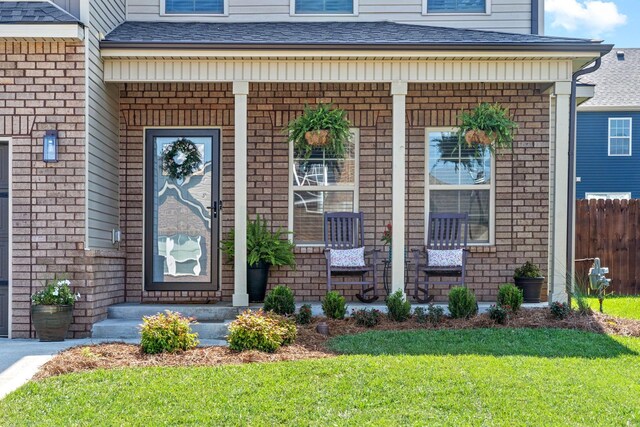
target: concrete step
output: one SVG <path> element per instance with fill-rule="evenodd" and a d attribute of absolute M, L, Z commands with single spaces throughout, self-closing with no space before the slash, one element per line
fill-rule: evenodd
<path fill-rule="evenodd" d="M 107 319 L 94 324 L 92 330 L 92 339 L 106 339 L 110 340 L 127 339 L 140 339 L 140 328 L 141 320 L 119 319 Z M 204 340 L 224 340 L 228 332 L 228 327 L 230 320 L 216 322 L 200 321 L 192 326 L 192 330 L 198 333 L 199 339 Z"/>
<path fill-rule="evenodd" d="M 169 310 L 180 313 L 185 316 L 194 318 L 202 322 L 221 322 L 227 320 L 234 319 L 240 312 L 238 308 L 224 303 L 196 305 L 198 304 L 146 304 L 124 303 L 110 306 L 108 309 L 108 319 L 124 319 L 142 321 L 142 317 L 153 315 Z"/>

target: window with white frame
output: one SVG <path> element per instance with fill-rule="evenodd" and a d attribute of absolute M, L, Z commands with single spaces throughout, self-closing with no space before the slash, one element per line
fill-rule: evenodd
<path fill-rule="evenodd" d="M 224 14 L 224 0 L 164 0 L 164 10 L 165 14 Z"/>
<path fill-rule="evenodd" d="M 632 118 L 609 118 L 608 143 L 608 156 L 631 156 L 632 148 L 631 140 L 632 140 Z"/>
<path fill-rule="evenodd" d="M 356 14 L 356 0 L 292 0 L 292 14 Z"/>
<path fill-rule="evenodd" d="M 477 150 L 458 145 L 458 134 L 452 129 L 427 129 L 427 153 L 426 196 L 425 223 L 429 212 L 438 213 L 467 213 L 469 217 L 469 244 L 490 244 L 493 240 L 493 225 L 495 193 L 493 179 L 493 157 L 487 148 Z"/>
<path fill-rule="evenodd" d="M 600 193 L 586 193 L 584 197 L 588 200 L 597 200 L 601 199 L 608 200 L 631 200 L 631 192 L 602 192 Z"/>
<path fill-rule="evenodd" d="M 324 243 L 324 237 L 323 233 L 325 212 L 353 212 L 358 210 L 358 155 L 359 133 L 357 129 L 352 129 L 352 138 L 346 145 L 346 153 L 344 159 L 339 159 L 328 157 L 323 149 L 314 149 L 310 159 L 299 158 L 292 148 L 290 158 L 291 182 L 289 202 L 290 222 L 290 229 L 293 233 L 293 238 L 297 245 L 315 245 Z"/>
<path fill-rule="evenodd" d="M 424 11 L 429 14 L 434 13 L 487 13 L 487 0 L 424 0 Z"/>

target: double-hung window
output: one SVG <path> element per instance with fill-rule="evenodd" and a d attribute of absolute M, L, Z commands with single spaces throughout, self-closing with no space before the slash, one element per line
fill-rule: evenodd
<path fill-rule="evenodd" d="M 225 0 L 164 0 L 164 14 L 224 14 Z"/>
<path fill-rule="evenodd" d="M 424 9 L 427 14 L 438 13 L 487 13 L 487 2 L 491 0 L 425 0 L 425 5 Z"/>
<path fill-rule="evenodd" d="M 426 196 L 425 223 L 429 212 L 438 213 L 467 213 L 469 217 L 469 244 L 491 244 L 494 239 L 494 215 L 495 193 L 493 181 L 493 158 L 488 149 L 476 149 L 458 146 L 458 134 L 452 129 L 427 129 L 427 153 Z"/>
<path fill-rule="evenodd" d="M 356 0 L 291 0 L 292 4 L 292 14 L 336 14 L 338 15 L 343 14 L 357 14 L 357 9 Z"/>
<path fill-rule="evenodd" d="M 631 156 L 632 152 L 632 118 L 609 118 L 608 141 L 608 156 Z"/>
<path fill-rule="evenodd" d="M 358 149 L 359 133 L 357 129 L 352 129 L 352 139 L 346 144 L 346 153 L 344 159 L 337 159 L 328 156 L 323 149 L 314 149 L 309 159 L 300 158 L 291 147 L 290 160 L 291 182 L 289 200 L 290 229 L 293 233 L 293 238 L 296 244 L 309 245 L 324 244 L 324 212 L 353 212 L 358 210 Z"/>

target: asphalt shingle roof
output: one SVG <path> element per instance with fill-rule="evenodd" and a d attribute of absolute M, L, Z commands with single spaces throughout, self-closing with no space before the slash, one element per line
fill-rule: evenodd
<path fill-rule="evenodd" d="M 602 58 L 602 63 L 600 68 L 593 73 L 587 74 L 580 79 L 581 83 L 595 84 L 595 96 L 581 105 L 585 107 L 640 107 L 640 48 L 625 49 L 619 48 L 613 50 Z M 624 60 L 618 58 L 618 52 L 624 52 Z"/>
<path fill-rule="evenodd" d="M 46 1 L 39 2 L 23 1 L 0 1 L 0 24 L 25 24 L 38 23 L 61 24 L 78 23 L 79 20 L 55 5 Z"/>
<path fill-rule="evenodd" d="M 111 32 L 102 43 L 102 47 L 115 46 L 119 44 L 162 45 L 213 45 L 221 47 L 253 46 L 258 47 L 266 45 L 280 47 L 370 46 L 379 48 L 387 46 L 420 47 L 485 46 L 505 47 L 539 47 L 594 48 L 601 50 L 606 46 L 594 41 L 582 39 L 543 36 L 448 28 L 387 22 L 295 22 L 227 23 L 140 22 L 130 21 L 122 24 Z"/>

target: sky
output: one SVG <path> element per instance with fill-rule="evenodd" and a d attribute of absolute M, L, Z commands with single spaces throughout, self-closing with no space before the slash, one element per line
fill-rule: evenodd
<path fill-rule="evenodd" d="M 603 40 L 609 44 L 614 44 L 618 47 L 627 48 L 640 47 L 640 0 L 545 0 L 545 35 L 585 38 Z"/>

